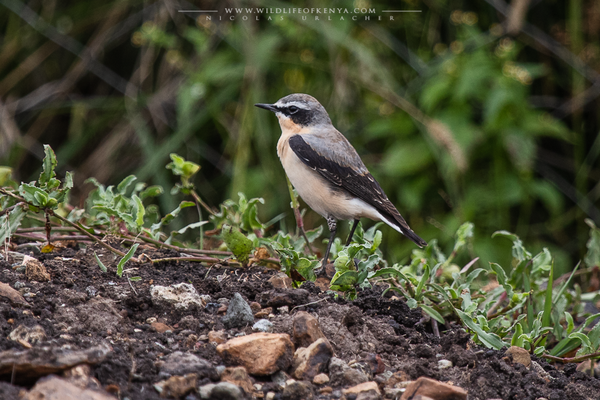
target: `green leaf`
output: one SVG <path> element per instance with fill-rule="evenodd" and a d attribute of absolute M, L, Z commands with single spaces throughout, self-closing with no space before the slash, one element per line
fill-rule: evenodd
<path fill-rule="evenodd" d="M 138 276 L 134 277 L 129 277 L 128 279 L 133 282 L 139 281 L 143 279 L 142 278 Z"/>
<path fill-rule="evenodd" d="M 306 258 L 299 258 L 297 263 L 295 267 L 296 271 L 304 278 L 309 281 L 314 281 L 316 278 L 314 271 L 315 267 L 319 264 L 319 260 L 310 260 Z"/>
<path fill-rule="evenodd" d="M 155 197 L 161 195 L 164 191 L 162 187 L 162 186 L 157 185 L 153 185 L 148 187 L 142 191 L 139 195 L 139 197 L 143 200 L 149 197 Z"/>
<path fill-rule="evenodd" d="M 358 281 L 358 274 L 356 271 L 349 270 L 341 272 L 337 271 L 331 281 L 331 286 L 351 286 L 355 285 Z"/>
<path fill-rule="evenodd" d="M 553 275 L 553 262 L 550 268 L 549 279 L 548 279 L 545 297 L 544 309 L 543 314 L 542 321 L 542 325 L 545 327 L 551 326 L 551 318 L 552 304 L 553 306 L 552 299 Z M 546 250 L 548 249 L 543 249 Z"/>
<path fill-rule="evenodd" d="M 0 216 L 0 246 L 3 246 L 6 240 L 10 238 L 13 233 L 15 233 L 17 229 L 20 225 L 22 220 L 26 214 L 26 211 L 20 205 L 14 208 L 7 214 Z"/>
<path fill-rule="evenodd" d="M 118 184 L 117 189 L 120 194 L 125 195 L 129 186 L 138 178 L 134 175 L 130 175 L 125 178 Z"/>
<path fill-rule="evenodd" d="M 200 227 L 208 223 L 208 221 L 199 221 L 201 222 L 192 223 L 187 225 L 183 228 L 176 231 L 171 232 L 170 236 L 169 237 L 165 242 L 167 244 L 171 244 L 174 238 L 178 235 L 180 235 L 184 233 L 189 229 L 195 229 Z"/>
<path fill-rule="evenodd" d="M 151 227 L 151 231 L 153 235 L 159 231 L 162 226 L 169 224 L 172 220 L 178 216 L 182 209 L 189 207 L 195 206 L 195 203 L 187 201 L 182 201 L 177 208 L 166 215 L 162 218 L 160 222 L 152 225 Z"/>
<path fill-rule="evenodd" d="M 371 252 L 373 252 L 377 249 L 378 249 L 382 241 L 382 232 L 379 230 L 377 230 L 375 234 L 375 236 L 373 240 L 373 244 L 371 247 Z"/>
<path fill-rule="evenodd" d="M 4 166 L 0 166 L 0 186 L 6 186 L 9 184 L 12 173 L 12 168 Z"/>
<path fill-rule="evenodd" d="M 474 228 L 474 224 L 470 222 L 466 222 L 461 225 L 457 231 L 456 236 L 456 240 L 454 248 L 454 253 L 458 251 L 466 244 L 468 240 L 472 239 L 473 235 Z"/>
<path fill-rule="evenodd" d="M 600 229 L 597 228 L 594 223 L 592 219 L 585 219 L 586 224 L 590 227 L 590 237 L 586 245 L 588 250 L 584 258 L 584 261 L 589 268 L 593 268 L 595 266 L 600 266 Z"/>
<path fill-rule="evenodd" d="M 492 333 L 488 333 L 483 330 L 480 326 L 473 321 L 471 317 L 462 311 L 457 309 L 455 310 L 463 322 L 470 329 L 476 333 L 479 339 L 486 347 L 498 350 L 502 349 L 505 345 L 503 341 L 496 335 Z"/>
<path fill-rule="evenodd" d="M 567 331 L 566 329 L 567 335 L 571 333 L 573 331 L 574 327 L 574 321 L 572 316 L 569 312 L 565 311 L 564 313 L 565 315 L 565 319 L 567 323 Z"/>
<path fill-rule="evenodd" d="M 313 242 L 321 236 L 323 231 L 323 227 L 321 224 L 319 227 L 312 230 L 309 230 L 305 232 L 309 243 L 311 243 Z"/>
<path fill-rule="evenodd" d="M 523 332 L 522 324 L 518 323 L 515 328 L 511 341 L 511 346 L 514 346 L 523 347 L 524 343 L 523 336 L 522 338 Z"/>
<path fill-rule="evenodd" d="M 141 199 L 136 195 L 135 194 L 131 196 L 134 203 L 135 222 L 138 228 L 143 226 L 144 223 L 145 209 Z"/>
<path fill-rule="evenodd" d="M 427 305 L 423 304 L 419 305 L 423 310 L 426 313 L 431 317 L 441 324 L 445 324 L 445 321 L 441 314 L 431 307 Z"/>
<path fill-rule="evenodd" d="M 131 259 L 134 255 L 139 245 L 139 243 L 137 243 L 132 246 L 128 252 L 119 262 L 117 266 L 117 275 L 119 278 L 122 277 L 124 264 Z"/>
<path fill-rule="evenodd" d="M 532 268 L 531 273 L 533 274 L 537 273 L 541 271 L 547 271 L 551 270 L 552 256 L 546 247 L 543 251 L 536 255 L 532 260 Z"/>
<path fill-rule="evenodd" d="M 95 251 L 94 254 L 94 256 L 102 272 L 105 273 L 107 272 L 107 268 L 101 261 L 97 255 Z"/>
<path fill-rule="evenodd" d="M 504 270 L 499 264 L 495 263 L 490 263 L 490 265 L 493 271 L 496 275 L 499 283 L 506 291 L 509 299 L 512 299 L 513 293 L 513 288 L 508 282 L 508 280 Z"/>
<path fill-rule="evenodd" d="M 495 238 L 497 236 L 505 237 L 513 241 L 513 247 L 512 254 L 514 258 L 520 262 L 531 259 L 531 253 L 526 250 L 522 242 L 518 236 L 507 231 L 501 230 L 502 231 L 497 231 L 492 234 L 492 238 Z"/>
<path fill-rule="evenodd" d="M 253 248 L 253 242 L 249 239 L 236 228 L 228 225 L 223 225 L 222 232 L 222 236 L 229 250 L 232 251 L 237 260 L 243 264 L 246 264 L 249 260 L 249 255 Z"/>
<path fill-rule="evenodd" d="M 51 179 L 55 177 L 55 170 L 57 163 L 56 157 L 54 152 L 50 146 L 44 143 L 44 150 L 45 156 L 43 160 L 43 166 L 42 171 L 39 178 L 39 186 L 46 186 L 50 183 Z"/>

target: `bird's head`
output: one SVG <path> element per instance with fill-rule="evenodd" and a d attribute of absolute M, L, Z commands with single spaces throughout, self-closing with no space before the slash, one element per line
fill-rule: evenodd
<path fill-rule="evenodd" d="M 327 112 L 323 106 L 312 96 L 305 94 L 291 94 L 280 99 L 275 104 L 267 104 L 257 103 L 255 106 L 275 112 L 279 120 L 282 129 L 289 129 L 297 131 L 313 126 L 332 124 Z"/>

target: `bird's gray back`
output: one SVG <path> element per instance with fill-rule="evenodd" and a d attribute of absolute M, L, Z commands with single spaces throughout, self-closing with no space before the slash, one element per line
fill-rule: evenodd
<path fill-rule="evenodd" d="M 320 155 L 337 164 L 344 167 L 348 167 L 352 169 L 357 173 L 362 175 L 369 172 L 354 148 L 342 133 L 341 133 L 331 125 L 328 126 L 315 127 L 311 133 L 302 134 L 302 138 Z"/>

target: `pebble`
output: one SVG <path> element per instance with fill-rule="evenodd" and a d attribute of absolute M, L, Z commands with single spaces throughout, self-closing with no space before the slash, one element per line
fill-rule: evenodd
<path fill-rule="evenodd" d="M 254 333 L 241 337 L 237 337 L 217 346 L 217 352 L 227 363 L 244 366 L 251 375 L 270 375 L 278 371 L 287 369 L 292 364 L 294 347 L 288 334 L 263 333 Z"/>
<path fill-rule="evenodd" d="M 197 374 L 199 380 L 207 377 L 213 380 L 217 380 L 219 377 L 215 369 L 210 362 L 191 353 L 178 351 L 176 351 L 166 356 L 163 363 L 160 367 L 159 376 L 160 379 L 166 379 L 174 375 L 183 376 L 192 373 Z"/>
<path fill-rule="evenodd" d="M 282 396 L 282 400 L 313 400 L 314 396 L 312 389 L 312 385 L 308 382 L 304 381 L 300 381 L 290 380 L 286 385 L 283 391 Z"/>
<path fill-rule="evenodd" d="M 273 330 L 273 323 L 266 319 L 261 319 L 255 323 L 252 327 L 252 330 L 255 331 L 268 332 L 272 332 Z"/>
<path fill-rule="evenodd" d="M 309 313 L 304 311 L 300 311 L 295 314 L 292 322 L 293 330 L 293 341 L 297 347 L 307 347 L 317 340 L 325 337 L 316 318 Z"/>
<path fill-rule="evenodd" d="M 519 363 L 523 365 L 529 369 L 531 362 L 531 357 L 528 351 L 523 348 L 516 346 L 512 346 L 504 353 L 512 355 L 513 362 Z"/>
<path fill-rule="evenodd" d="M 438 369 L 445 369 L 450 368 L 453 366 L 452 362 L 448 360 L 443 359 L 438 361 Z"/>
<path fill-rule="evenodd" d="M 321 374 L 318 374 L 314 377 L 312 382 L 317 385 L 322 385 L 328 383 L 330 379 L 329 379 L 328 375 L 324 373 L 319 373 Z"/>
<path fill-rule="evenodd" d="M 242 297 L 239 293 L 235 293 L 228 306 L 226 316 L 222 318 L 224 325 L 228 328 L 233 328 L 242 327 L 254 323 L 254 315 L 249 305 Z"/>
<path fill-rule="evenodd" d="M 172 307 L 185 310 L 193 308 L 202 308 L 212 299 L 207 295 L 199 295 L 193 285 L 188 283 L 180 283 L 168 286 L 152 285 L 150 289 L 150 293 L 153 303 L 155 304 Z"/>

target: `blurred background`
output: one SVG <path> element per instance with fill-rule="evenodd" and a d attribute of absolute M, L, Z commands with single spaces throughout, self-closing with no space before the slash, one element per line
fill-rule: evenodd
<path fill-rule="evenodd" d="M 296 229 L 285 177 L 275 151 L 280 129 L 274 114 L 253 107 L 255 102 L 272 103 L 291 92 L 311 93 L 326 107 L 336 127 L 345 134 L 415 231 L 426 240 L 436 239 L 446 251 L 451 250 L 456 229 L 465 220 L 476 224 L 471 255 L 510 266 L 510 241 L 490 236 L 496 230 L 516 232 L 533 253 L 547 246 L 556 258 L 556 273 L 567 272 L 584 256 L 589 233 L 585 217 L 600 223 L 600 99 L 600 3 L 596 0 L 497 0 L 475 1 L 452 0 L 284 2 L 270 1 L 115 1 L 0 0 L 0 166 L 11 166 L 15 181 L 37 180 L 45 142 L 57 152 L 60 174 L 73 170 L 76 179 L 70 202 L 79 207 L 93 186 L 83 182 L 90 176 L 113 186 L 132 173 L 141 181 L 164 186 L 166 193 L 156 199 L 163 213 L 173 210 L 183 198 L 167 194 L 176 180 L 165 167 L 172 151 L 202 166 L 194 182 L 201 197 L 213 207 L 240 192 L 266 200 L 258 209 L 263 222 L 283 213 L 287 216 L 272 228 Z M 406 262 L 414 244 L 385 226 L 382 250 L 390 262 Z M 320 15 L 315 12 L 277 13 L 277 8 L 336 8 L 336 12 Z M 304 218 L 308 229 L 324 224 L 324 220 L 309 209 Z M 183 225 L 197 219 L 195 211 L 187 208 Z M 179 10 L 217 10 L 213 13 L 183 12 Z M 256 10 L 270 7 L 270 14 Z"/>

